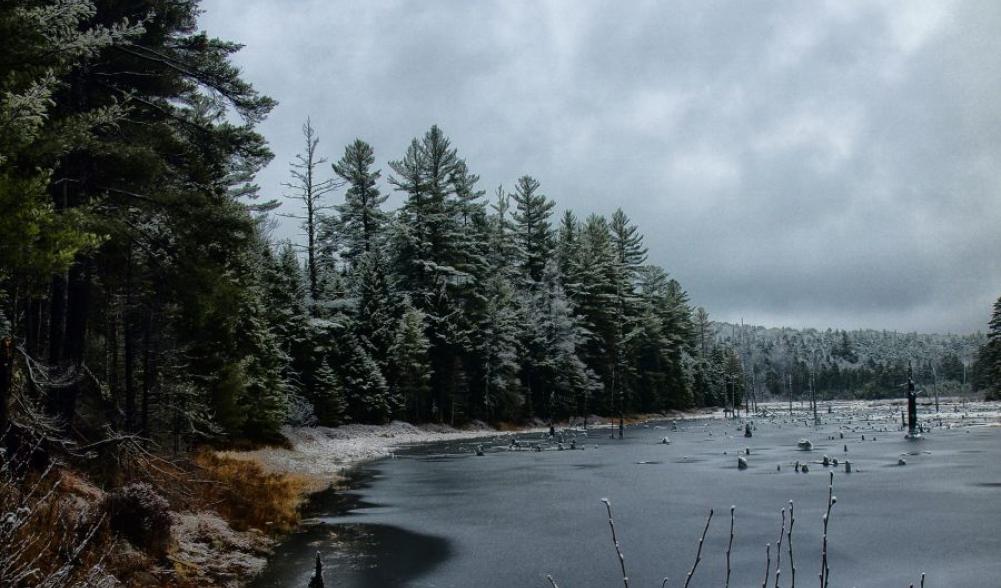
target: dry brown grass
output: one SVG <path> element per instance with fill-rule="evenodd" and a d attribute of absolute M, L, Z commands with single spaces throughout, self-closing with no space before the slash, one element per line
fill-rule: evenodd
<path fill-rule="evenodd" d="M 266 472 L 260 465 L 252 461 L 221 456 L 211 451 L 202 451 L 193 456 L 193 462 L 203 471 L 205 482 L 198 484 L 198 497 L 207 509 L 216 511 L 237 530 L 257 529 L 269 533 L 282 533 L 290 531 L 298 524 L 300 517 L 298 508 L 311 486 L 310 480 L 299 476 Z"/>
<path fill-rule="evenodd" d="M 0 511 L 6 518 L 0 529 L 0 586 L 73 585 L 99 581 L 102 574 L 99 565 L 111 549 L 113 538 L 107 529 L 105 518 L 94 498 L 100 491 L 69 475 L 59 466 L 48 467 L 39 472 L 7 462 L 0 482 Z"/>

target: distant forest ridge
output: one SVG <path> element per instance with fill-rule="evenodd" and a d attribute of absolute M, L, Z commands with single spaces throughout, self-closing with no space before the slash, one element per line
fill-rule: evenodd
<path fill-rule="evenodd" d="M 782 397 L 810 394 L 811 376 L 814 388 L 821 396 L 858 397 L 883 397 L 898 395 L 910 372 L 920 387 L 939 387 L 941 392 L 959 392 L 971 379 L 971 367 L 976 360 L 978 351 L 987 341 L 987 336 L 979 332 L 967 335 L 906 333 L 887 330 L 861 329 L 856 330 L 773 327 L 714 321 L 712 325 L 712 344 L 733 348 L 741 358 L 749 374 L 755 381 L 755 391 Z"/>

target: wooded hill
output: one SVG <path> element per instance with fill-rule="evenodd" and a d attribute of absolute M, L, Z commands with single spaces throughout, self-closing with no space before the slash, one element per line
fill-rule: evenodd
<path fill-rule="evenodd" d="M 972 366 L 987 338 L 982 332 L 968 335 L 903 333 L 868 329 L 852 330 L 774 328 L 718 322 L 713 324 L 713 341 L 735 348 L 744 361 L 748 379 L 753 369 L 755 382 L 762 392 L 781 399 L 806 397 L 810 392 L 811 374 L 814 387 L 821 397 L 866 398 L 901 396 L 911 369 L 916 383 L 929 389 L 938 385 L 945 392 L 958 392 L 972 380 Z"/>

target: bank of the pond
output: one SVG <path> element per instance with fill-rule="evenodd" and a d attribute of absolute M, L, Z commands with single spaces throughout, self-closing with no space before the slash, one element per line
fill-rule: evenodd
<path fill-rule="evenodd" d="M 399 421 L 383 425 L 350 424 L 337 427 L 284 427 L 281 434 L 288 440 L 288 447 L 264 447 L 246 451 L 218 451 L 214 454 L 222 459 L 248 462 L 257 465 L 269 474 L 294 480 L 300 491 L 300 509 L 305 521 L 295 532 L 275 535 L 268 549 L 273 554 L 273 547 L 310 540 L 310 516 L 315 513 L 346 513 L 359 506 L 353 502 L 351 491 L 366 483 L 364 475 L 360 473 L 359 466 L 387 457 L 407 448 L 451 442 L 493 438 L 511 435 L 543 435 L 550 428 L 541 421 L 518 426 L 510 425 L 492 427 L 482 423 L 474 423 L 462 428 L 436 424 L 416 425 Z M 627 425 L 667 419 L 682 420 L 712 418 L 722 418 L 722 412 L 713 409 L 653 414 L 631 415 L 625 418 Z M 379 532 L 381 541 L 391 541 L 400 545 L 405 553 L 408 535 L 382 530 L 366 530 L 368 534 Z M 591 415 L 587 425 L 594 430 L 614 430 L 619 421 Z M 240 583 L 250 582 L 263 568 L 255 566 Z M 264 544 L 260 543 L 253 547 L 259 553 Z M 564 422 L 556 425 L 560 429 L 570 424 Z M 357 540 L 344 543 L 358 544 Z M 276 565 L 272 556 L 270 565 Z"/>
<path fill-rule="evenodd" d="M 548 431 L 548 425 L 538 422 L 523 426 L 504 426 L 497 428 L 478 422 L 460 428 L 438 424 L 413 425 L 399 420 L 383 425 L 350 424 L 337 427 L 284 427 L 280 433 L 289 441 L 289 447 L 264 447 L 249 451 L 222 451 L 216 453 L 222 457 L 255 462 L 270 473 L 300 476 L 313 480 L 309 493 L 317 492 L 342 480 L 345 471 L 359 464 L 391 456 L 401 448 L 408 446 L 513 434 L 540 433 Z M 720 417 L 722 412 L 712 409 L 693 411 L 683 411 L 655 414 L 631 415 L 625 418 L 628 425 L 655 420 L 707 418 Z M 592 415 L 587 421 L 591 428 L 614 427 L 618 421 Z M 558 429 L 571 423 L 557 423 Z"/>

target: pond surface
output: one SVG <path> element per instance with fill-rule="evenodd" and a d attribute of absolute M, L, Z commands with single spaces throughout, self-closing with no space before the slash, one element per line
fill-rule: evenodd
<path fill-rule="evenodd" d="M 761 585 L 765 568 L 765 544 L 772 543 L 771 568 L 774 575 L 782 508 L 795 501 L 793 544 L 797 581 L 803 586 L 816 585 L 821 560 L 822 528 L 830 469 L 820 465 L 824 455 L 853 462 L 853 474 L 838 466 L 834 481 L 836 501 L 830 523 L 830 565 L 832 586 L 917 586 L 924 570 L 928 587 L 1000 586 L 1001 575 L 1001 428 L 980 425 L 933 429 L 920 441 L 906 440 L 893 413 L 870 418 L 834 412 L 818 429 L 782 416 L 756 420 L 753 438 L 745 439 L 738 423 L 689 421 L 628 427 L 625 440 L 609 439 L 609 430 L 592 430 L 587 440 L 578 434 L 576 450 L 509 450 L 510 437 L 411 448 L 396 456 L 356 469 L 351 493 L 320 493 L 311 504 L 312 521 L 280 546 L 254 587 L 306 587 L 317 550 L 323 555 L 327 586 L 380 587 L 548 587 L 545 575 L 550 572 L 562 588 L 622 585 L 602 497 L 610 498 L 631 587 L 684 585 L 710 507 L 715 511 L 692 586 L 723 586 L 730 506 L 736 505 L 731 586 Z M 782 585 L 789 585 L 788 542 L 782 538 Z M 805 437 L 815 444 L 812 452 L 798 450 L 797 442 Z M 747 448 L 749 468 L 739 471 L 736 460 Z M 794 473 L 794 462 L 809 462 L 810 473 Z M 523 443 L 537 443 L 539 435 L 522 435 Z M 484 444 L 485 456 L 474 455 L 478 443 Z"/>

